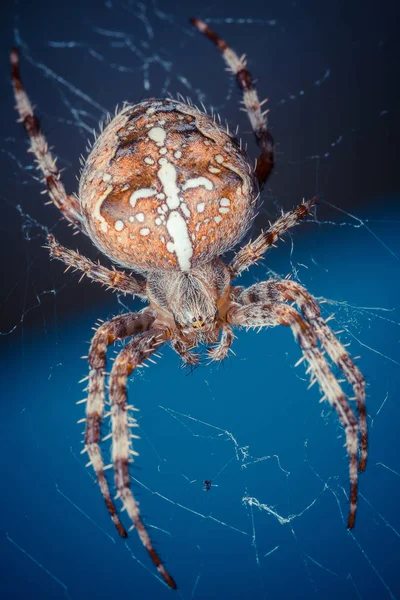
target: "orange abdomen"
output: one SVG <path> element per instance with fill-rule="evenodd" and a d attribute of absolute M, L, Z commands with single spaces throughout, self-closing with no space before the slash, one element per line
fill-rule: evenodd
<path fill-rule="evenodd" d="M 192 106 L 170 99 L 146 101 L 134 106 L 126 106 L 107 126 L 98 138 L 87 160 L 81 177 L 79 196 L 88 231 L 99 249 L 120 265 L 139 271 L 148 271 L 154 269 L 170 269 L 186 271 L 218 256 L 237 243 L 248 228 L 255 210 L 258 186 L 247 156 L 241 149 L 238 141 L 207 115 Z"/>

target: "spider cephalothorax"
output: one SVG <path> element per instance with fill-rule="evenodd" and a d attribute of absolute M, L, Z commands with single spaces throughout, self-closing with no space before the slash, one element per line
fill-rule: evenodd
<path fill-rule="evenodd" d="M 147 285 L 148 296 L 151 304 L 165 313 L 166 324 L 176 327 L 186 333 L 208 331 L 216 326 L 218 320 L 224 319 L 226 312 L 226 302 L 229 295 L 231 279 L 227 268 L 220 259 L 216 258 L 209 262 L 186 272 L 174 271 L 166 271 L 149 273 Z M 173 316 L 173 322 L 168 314 Z"/>
<path fill-rule="evenodd" d="M 290 279 L 264 281 L 245 289 L 232 285 L 233 280 L 258 261 L 282 234 L 307 216 L 316 199 L 304 202 L 281 217 L 254 240 L 239 250 L 228 266 L 218 257 L 238 243 L 248 229 L 254 215 L 258 196 L 274 165 L 273 141 L 246 63 L 200 20 L 192 19 L 193 24 L 217 45 L 243 93 L 243 100 L 261 153 L 253 170 L 250 160 L 234 136 L 194 106 L 173 100 L 148 100 L 136 105 L 125 105 L 100 134 L 85 162 L 77 198 L 67 195 L 46 142 L 20 79 L 18 50 L 13 50 L 11 56 L 13 85 L 19 114 L 31 141 L 31 146 L 53 202 L 72 225 L 89 236 L 95 245 L 116 263 L 144 275 L 142 280 L 114 268 L 108 269 L 58 244 L 52 235 L 48 238 L 51 255 L 112 289 L 138 296 L 151 304 L 141 312 L 118 315 L 98 328 L 93 338 L 88 358 L 90 367 L 86 413 L 85 446 L 111 516 L 121 536 L 126 537 L 127 533 L 118 516 L 104 472 L 105 468 L 100 450 L 101 426 L 105 405 L 106 348 L 116 341 L 131 338 L 115 360 L 109 379 L 112 432 L 112 457 L 117 493 L 159 572 L 170 587 L 177 587 L 152 545 L 130 486 L 129 464 L 137 453 L 132 447 L 131 428 L 137 425 L 127 401 L 127 377 L 167 340 L 187 365 L 195 365 L 199 357 L 190 351 L 200 343 L 214 346 L 207 351 L 211 360 L 224 360 L 233 341 L 232 327 L 258 327 L 289 326 L 299 344 L 313 383 L 317 381 L 325 399 L 334 408 L 345 430 L 350 469 L 350 505 L 348 528 L 354 527 L 357 504 L 358 470 L 365 470 L 367 455 L 367 433 L 364 378 L 345 349 L 322 318 L 318 304 L 305 288 Z M 358 421 L 339 382 L 333 375 L 329 361 L 340 368 L 353 389 L 359 416 Z"/>

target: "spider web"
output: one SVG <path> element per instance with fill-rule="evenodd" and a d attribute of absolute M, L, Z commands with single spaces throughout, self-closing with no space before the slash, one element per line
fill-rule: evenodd
<path fill-rule="evenodd" d="M 321 300 L 325 318 L 334 313 L 333 330 L 338 330 L 367 379 L 370 446 L 368 469 L 360 478 L 360 495 L 356 529 L 347 532 L 348 468 L 343 432 L 334 413 L 320 399 L 316 386 L 309 390 L 304 368 L 294 366 L 301 354 L 288 331 L 238 332 L 233 357 L 220 366 L 202 366 L 191 373 L 180 369 L 177 357 L 167 348 L 157 365 L 140 371 L 130 381 L 130 400 L 138 407 L 141 438 L 136 448 L 141 455 L 132 468 L 132 483 L 150 533 L 178 584 L 181 598 L 399 598 L 397 567 L 400 556 L 400 474 L 397 438 L 399 369 L 399 196 L 393 161 L 396 96 L 393 70 L 397 54 L 389 7 L 374 13 L 357 2 L 327 8 L 323 16 L 312 1 L 305 8 L 284 0 L 278 8 L 255 1 L 243 7 L 241 3 L 220 1 L 201 7 L 194 2 L 85 2 L 65 6 L 31 6 L 25 1 L 9 6 L 4 53 L 15 42 L 22 46 L 24 84 L 37 108 L 50 144 L 54 146 L 68 191 L 76 190 L 80 156 L 93 129 L 117 103 L 180 93 L 222 115 L 240 133 L 252 156 L 258 155 L 245 114 L 239 111 L 239 95 L 216 50 L 188 26 L 187 17 L 195 14 L 207 20 L 239 53 L 246 51 L 262 99 L 268 94 L 272 131 L 277 141 L 277 168 L 267 187 L 255 226 L 256 230 L 306 196 L 322 195 L 314 218 L 295 230 L 260 266 L 243 275 L 241 286 L 269 277 L 291 275 Z M 2 356 L 5 369 L 1 409 L 3 455 L 0 542 L 3 570 L 2 598 L 113 598 L 126 593 L 162 599 L 170 592 L 157 576 L 134 532 L 125 543 L 117 537 L 81 452 L 81 406 L 77 405 L 87 367 L 78 357 L 85 354 L 94 320 L 141 307 L 135 300 L 109 294 L 50 263 L 42 247 L 50 230 L 61 242 L 95 259 L 99 257 L 84 236 L 73 237 L 52 207 L 42 207 L 40 177 L 26 154 L 22 130 L 15 125 L 10 90 L 2 113 L 8 115 L 0 153 L 3 175 L 3 295 Z"/>

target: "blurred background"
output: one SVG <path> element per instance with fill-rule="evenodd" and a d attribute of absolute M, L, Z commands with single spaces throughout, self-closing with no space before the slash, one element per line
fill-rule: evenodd
<path fill-rule="evenodd" d="M 289 331 L 238 332 L 233 357 L 220 366 L 202 366 L 190 373 L 180 368 L 178 357 L 167 347 L 157 364 L 132 378 L 129 398 L 140 410 L 139 458 L 132 469 L 133 488 L 157 547 L 177 581 L 181 598 L 350 598 L 399 598 L 400 520 L 398 512 L 400 481 L 398 433 L 400 210 L 399 161 L 398 5 L 387 0 L 380 3 L 306 1 L 197 3 L 193 1 L 122 2 L 4 2 L 1 9 L 0 70 L 2 74 L 0 167 L 2 175 L 1 202 L 1 356 L 3 388 L 0 405 L 1 484 L 0 509 L 0 593 L 3 598 L 116 598 L 123 594 L 163 599 L 171 592 L 159 581 L 134 531 L 126 543 L 116 535 L 84 457 L 80 456 L 83 408 L 74 404 L 85 395 L 78 381 L 87 374 L 86 355 L 95 320 L 142 307 L 138 301 L 114 295 L 50 262 L 43 246 L 49 230 L 64 244 L 96 260 L 100 255 L 83 236 L 73 236 L 53 206 L 47 206 L 22 126 L 17 123 L 9 77 L 8 53 L 12 44 L 21 46 L 22 78 L 56 156 L 68 192 L 77 191 L 80 159 L 100 120 L 119 103 L 180 93 L 215 109 L 235 129 L 236 123 L 252 157 L 258 156 L 246 115 L 240 111 L 240 95 L 215 48 L 187 25 L 189 16 L 203 17 L 240 54 L 245 53 L 261 99 L 269 98 L 269 124 L 276 143 L 277 167 L 266 188 L 255 231 L 286 210 L 318 192 L 322 197 L 314 218 L 296 229 L 265 261 L 242 278 L 241 285 L 288 273 L 324 302 L 324 315 L 336 314 L 332 326 L 349 346 L 368 382 L 370 457 L 367 470 L 360 478 L 359 510 L 355 532 L 346 531 L 348 470 L 342 429 L 314 386 L 310 391 L 303 366 L 293 368 L 301 354 Z M 212 480 L 211 490 L 204 491 L 203 480 Z"/>

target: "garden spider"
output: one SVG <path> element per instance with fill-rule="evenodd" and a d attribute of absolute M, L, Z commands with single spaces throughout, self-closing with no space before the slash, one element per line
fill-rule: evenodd
<path fill-rule="evenodd" d="M 258 196 L 274 165 L 274 145 L 252 79 L 244 61 L 200 19 L 192 19 L 192 24 L 217 45 L 243 93 L 243 101 L 261 152 L 254 169 L 237 139 L 209 116 L 191 104 L 171 99 L 151 99 L 135 105 L 126 104 L 100 134 L 84 164 L 77 197 L 67 195 L 55 163 L 20 78 L 18 50 L 11 52 L 12 77 L 18 113 L 30 140 L 30 148 L 43 175 L 48 193 L 67 221 L 90 238 L 97 247 L 115 263 L 144 275 L 143 280 L 115 268 L 107 269 L 62 246 L 49 234 L 48 241 L 51 256 L 110 288 L 147 300 L 151 305 L 139 312 L 119 315 L 99 326 L 92 340 L 88 358 L 90 367 L 86 413 L 85 447 L 111 517 L 122 537 L 127 536 L 111 497 L 99 444 L 105 405 L 105 372 L 107 347 L 117 341 L 132 338 L 115 358 L 109 380 L 112 432 L 112 461 L 117 492 L 144 545 L 165 582 L 174 590 L 177 586 L 153 547 L 130 486 L 129 464 L 137 453 L 131 448 L 131 428 L 138 425 L 127 402 L 127 378 L 167 340 L 187 365 L 195 365 L 199 357 L 190 351 L 201 343 L 215 345 L 207 351 L 212 360 L 221 361 L 226 357 L 233 341 L 232 327 L 257 327 L 289 326 L 300 346 L 313 382 L 318 382 L 325 399 L 334 407 L 345 431 L 350 467 L 350 503 L 348 527 L 354 527 L 357 504 L 358 470 L 365 470 L 367 454 L 367 434 L 364 378 L 322 317 L 316 300 L 298 283 L 288 279 L 263 281 L 246 289 L 232 285 L 233 280 L 258 261 L 282 234 L 306 217 L 317 199 L 307 201 L 282 216 L 256 239 L 240 249 L 228 265 L 218 257 L 238 243 L 249 228 L 255 213 Z M 358 421 L 339 383 L 333 375 L 324 353 L 340 368 L 353 388 L 359 417 Z"/>

